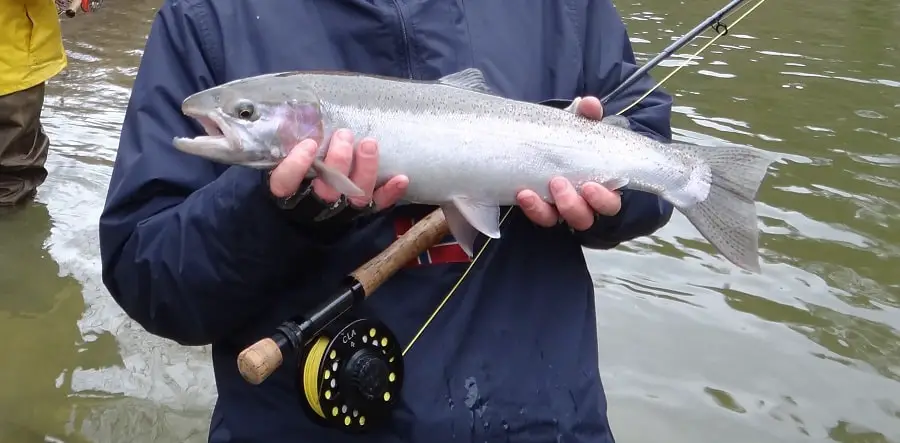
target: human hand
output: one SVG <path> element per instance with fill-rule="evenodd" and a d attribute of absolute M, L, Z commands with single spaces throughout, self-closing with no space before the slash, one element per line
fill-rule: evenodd
<path fill-rule="evenodd" d="M 354 135 L 348 130 L 342 129 L 335 132 L 332 136 L 323 162 L 332 169 L 348 177 L 366 195 L 346 198 L 352 208 L 361 209 L 372 203 L 377 211 L 394 205 L 405 193 L 410 180 L 402 175 L 393 177 L 382 186 L 375 190 L 379 162 L 378 145 L 374 139 L 366 138 L 361 140 L 354 156 Z M 300 142 L 290 152 L 272 171 L 269 180 L 270 191 L 275 197 L 286 198 L 297 193 L 315 159 L 318 146 L 314 140 L 308 139 Z M 341 197 L 340 193 L 317 177 L 312 181 L 313 191 L 325 203 L 334 203 Z"/>
<path fill-rule="evenodd" d="M 517 195 L 517 201 L 523 212 L 533 223 L 545 227 L 551 227 L 559 223 L 560 219 L 564 220 L 569 226 L 578 231 L 588 230 L 595 222 L 595 214 L 615 216 L 621 208 L 621 200 L 618 192 L 606 188 L 595 182 L 586 182 L 581 186 L 581 196 L 570 181 L 562 177 L 554 177 L 549 184 L 550 190 L 555 206 L 543 201 L 537 193 L 531 190 L 522 190 Z M 603 118 L 602 103 L 595 97 L 586 97 L 582 99 L 577 98 L 568 109 L 590 119 L 599 120 Z"/>

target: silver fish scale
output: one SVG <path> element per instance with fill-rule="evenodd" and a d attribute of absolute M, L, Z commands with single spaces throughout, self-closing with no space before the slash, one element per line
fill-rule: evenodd
<path fill-rule="evenodd" d="M 274 168 L 287 152 L 303 138 L 329 136 L 338 128 L 350 128 L 357 138 L 374 137 L 380 144 L 379 182 L 401 173 L 411 178 L 406 201 L 442 206 L 453 234 L 468 253 L 472 253 L 477 231 L 495 238 L 500 237 L 497 205 L 514 205 L 517 191 L 531 188 L 550 201 L 548 182 L 554 176 L 564 176 L 577 185 L 592 181 L 651 192 L 668 200 L 731 262 L 752 272 L 760 272 L 755 196 L 774 158 L 769 153 L 750 147 L 731 145 L 711 147 L 688 144 L 663 144 L 612 123 L 598 123 L 562 110 L 506 99 L 478 91 L 482 75 L 476 70 L 464 70 L 433 82 L 418 82 L 345 73 L 302 72 L 270 74 L 239 80 L 203 91 L 185 99 L 181 110 L 200 121 L 211 135 L 191 138 L 175 137 L 175 148 L 219 162 L 263 169 Z M 348 179 L 325 165 L 316 164 L 312 171 L 346 192 L 359 192 Z"/>
<path fill-rule="evenodd" d="M 522 189 L 533 189 L 546 200 L 552 201 L 547 184 L 553 176 L 564 176 L 578 186 L 587 181 L 605 182 L 626 179 L 630 188 L 652 192 L 665 196 L 688 186 L 694 160 L 677 151 L 666 151 L 665 145 L 625 128 L 589 120 L 567 112 L 545 106 L 507 100 L 491 95 L 451 86 L 364 76 L 298 73 L 297 80 L 310 88 L 321 101 L 327 135 L 340 128 L 349 128 L 357 138 L 372 137 L 380 143 L 379 183 L 401 173 L 411 178 L 407 198 L 418 203 L 437 204 L 458 196 L 504 205 L 514 204 L 516 193 Z"/>

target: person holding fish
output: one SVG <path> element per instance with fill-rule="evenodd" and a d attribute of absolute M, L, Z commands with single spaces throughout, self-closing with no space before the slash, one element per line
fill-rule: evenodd
<path fill-rule="evenodd" d="M 646 189 L 657 189 L 701 222 L 707 222 L 721 187 L 719 163 L 694 161 L 715 154 L 685 145 L 660 150 L 659 142 L 670 142 L 671 96 L 655 90 L 621 118 L 599 120 L 624 108 L 655 84 L 647 76 L 602 108 L 596 98 L 612 90 L 637 67 L 624 24 L 610 0 L 519 1 L 514 9 L 506 2 L 391 1 L 383 0 L 308 1 L 166 0 L 154 20 L 126 115 L 100 231 L 104 282 L 117 302 L 148 331 L 186 345 L 211 345 L 218 397 L 210 428 L 209 442 L 543 442 L 613 443 L 599 370 L 594 287 L 582 248 L 606 249 L 654 232 L 668 222 L 674 204 Z M 285 320 L 314 308 L 347 273 L 375 255 L 436 206 L 443 208 L 453 234 L 384 284 L 364 306 L 407 344 L 456 283 L 485 239 L 494 238 L 468 276 L 404 358 L 406 378 L 400 402 L 387 427 L 362 436 L 316 425 L 303 415 L 296 394 L 297 362 L 288 360 L 259 387 L 244 382 L 235 364 L 236 354 Z M 741 225 L 723 235 L 709 230 L 716 245 L 746 247 L 755 240 L 745 200 L 716 200 Z M 645 163 L 671 169 L 646 176 L 593 172 L 589 181 L 580 169 L 633 170 L 624 152 L 644 152 Z M 742 151 L 725 151 L 737 172 L 757 171 L 759 163 Z M 752 253 L 726 249 L 727 258 L 749 269 L 759 265 Z M 573 113 L 535 104 L 563 98 Z M 614 141 L 595 147 L 590 135 Z M 501 206 L 514 208 L 501 225 Z M 653 185 L 658 176 L 674 180 Z"/>

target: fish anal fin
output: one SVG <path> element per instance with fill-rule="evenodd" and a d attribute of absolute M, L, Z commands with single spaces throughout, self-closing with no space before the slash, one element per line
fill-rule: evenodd
<path fill-rule="evenodd" d="M 605 188 L 612 191 L 617 190 L 623 188 L 629 184 L 629 180 L 626 178 L 614 178 L 598 183 Z"/>

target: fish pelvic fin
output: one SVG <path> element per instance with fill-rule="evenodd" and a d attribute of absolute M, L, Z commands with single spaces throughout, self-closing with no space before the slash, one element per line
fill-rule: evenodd
<path fill-rule="evenodd" d="M 664 198 L 671 201 L 712 245 L 728 260 L 743 269 L 756 273 L 760 272 L 758 239 L 759 233 L 755 203 L 756 196 L 770 165 L 775 159 L 770 153 L 750 147 L 731 145 L 710 147 L 688 144 L 670 144 L 666 148 L 688 153 L 693 157 L 699 159 L 698 166 L 692 170 L 690 182 L 684 189 Z M 698 196 L 707 182 L 708 190 L 704 199 L 685 198 L 685 196 Z M 704 184 L 702 175 L 709 178 Z"/>
<path fill-rule="evenodd" d="M 490 238 L 501 238 L 499 225 L 500 209 L 495 203 L 461 196 L 453 197 L 451 202 L 441 205 L 443 212 L 448 223 L 449 230 L 461 247 L 471 259 L 474 254 L 474 246 L 479 233 L 483 234 Z"/>

